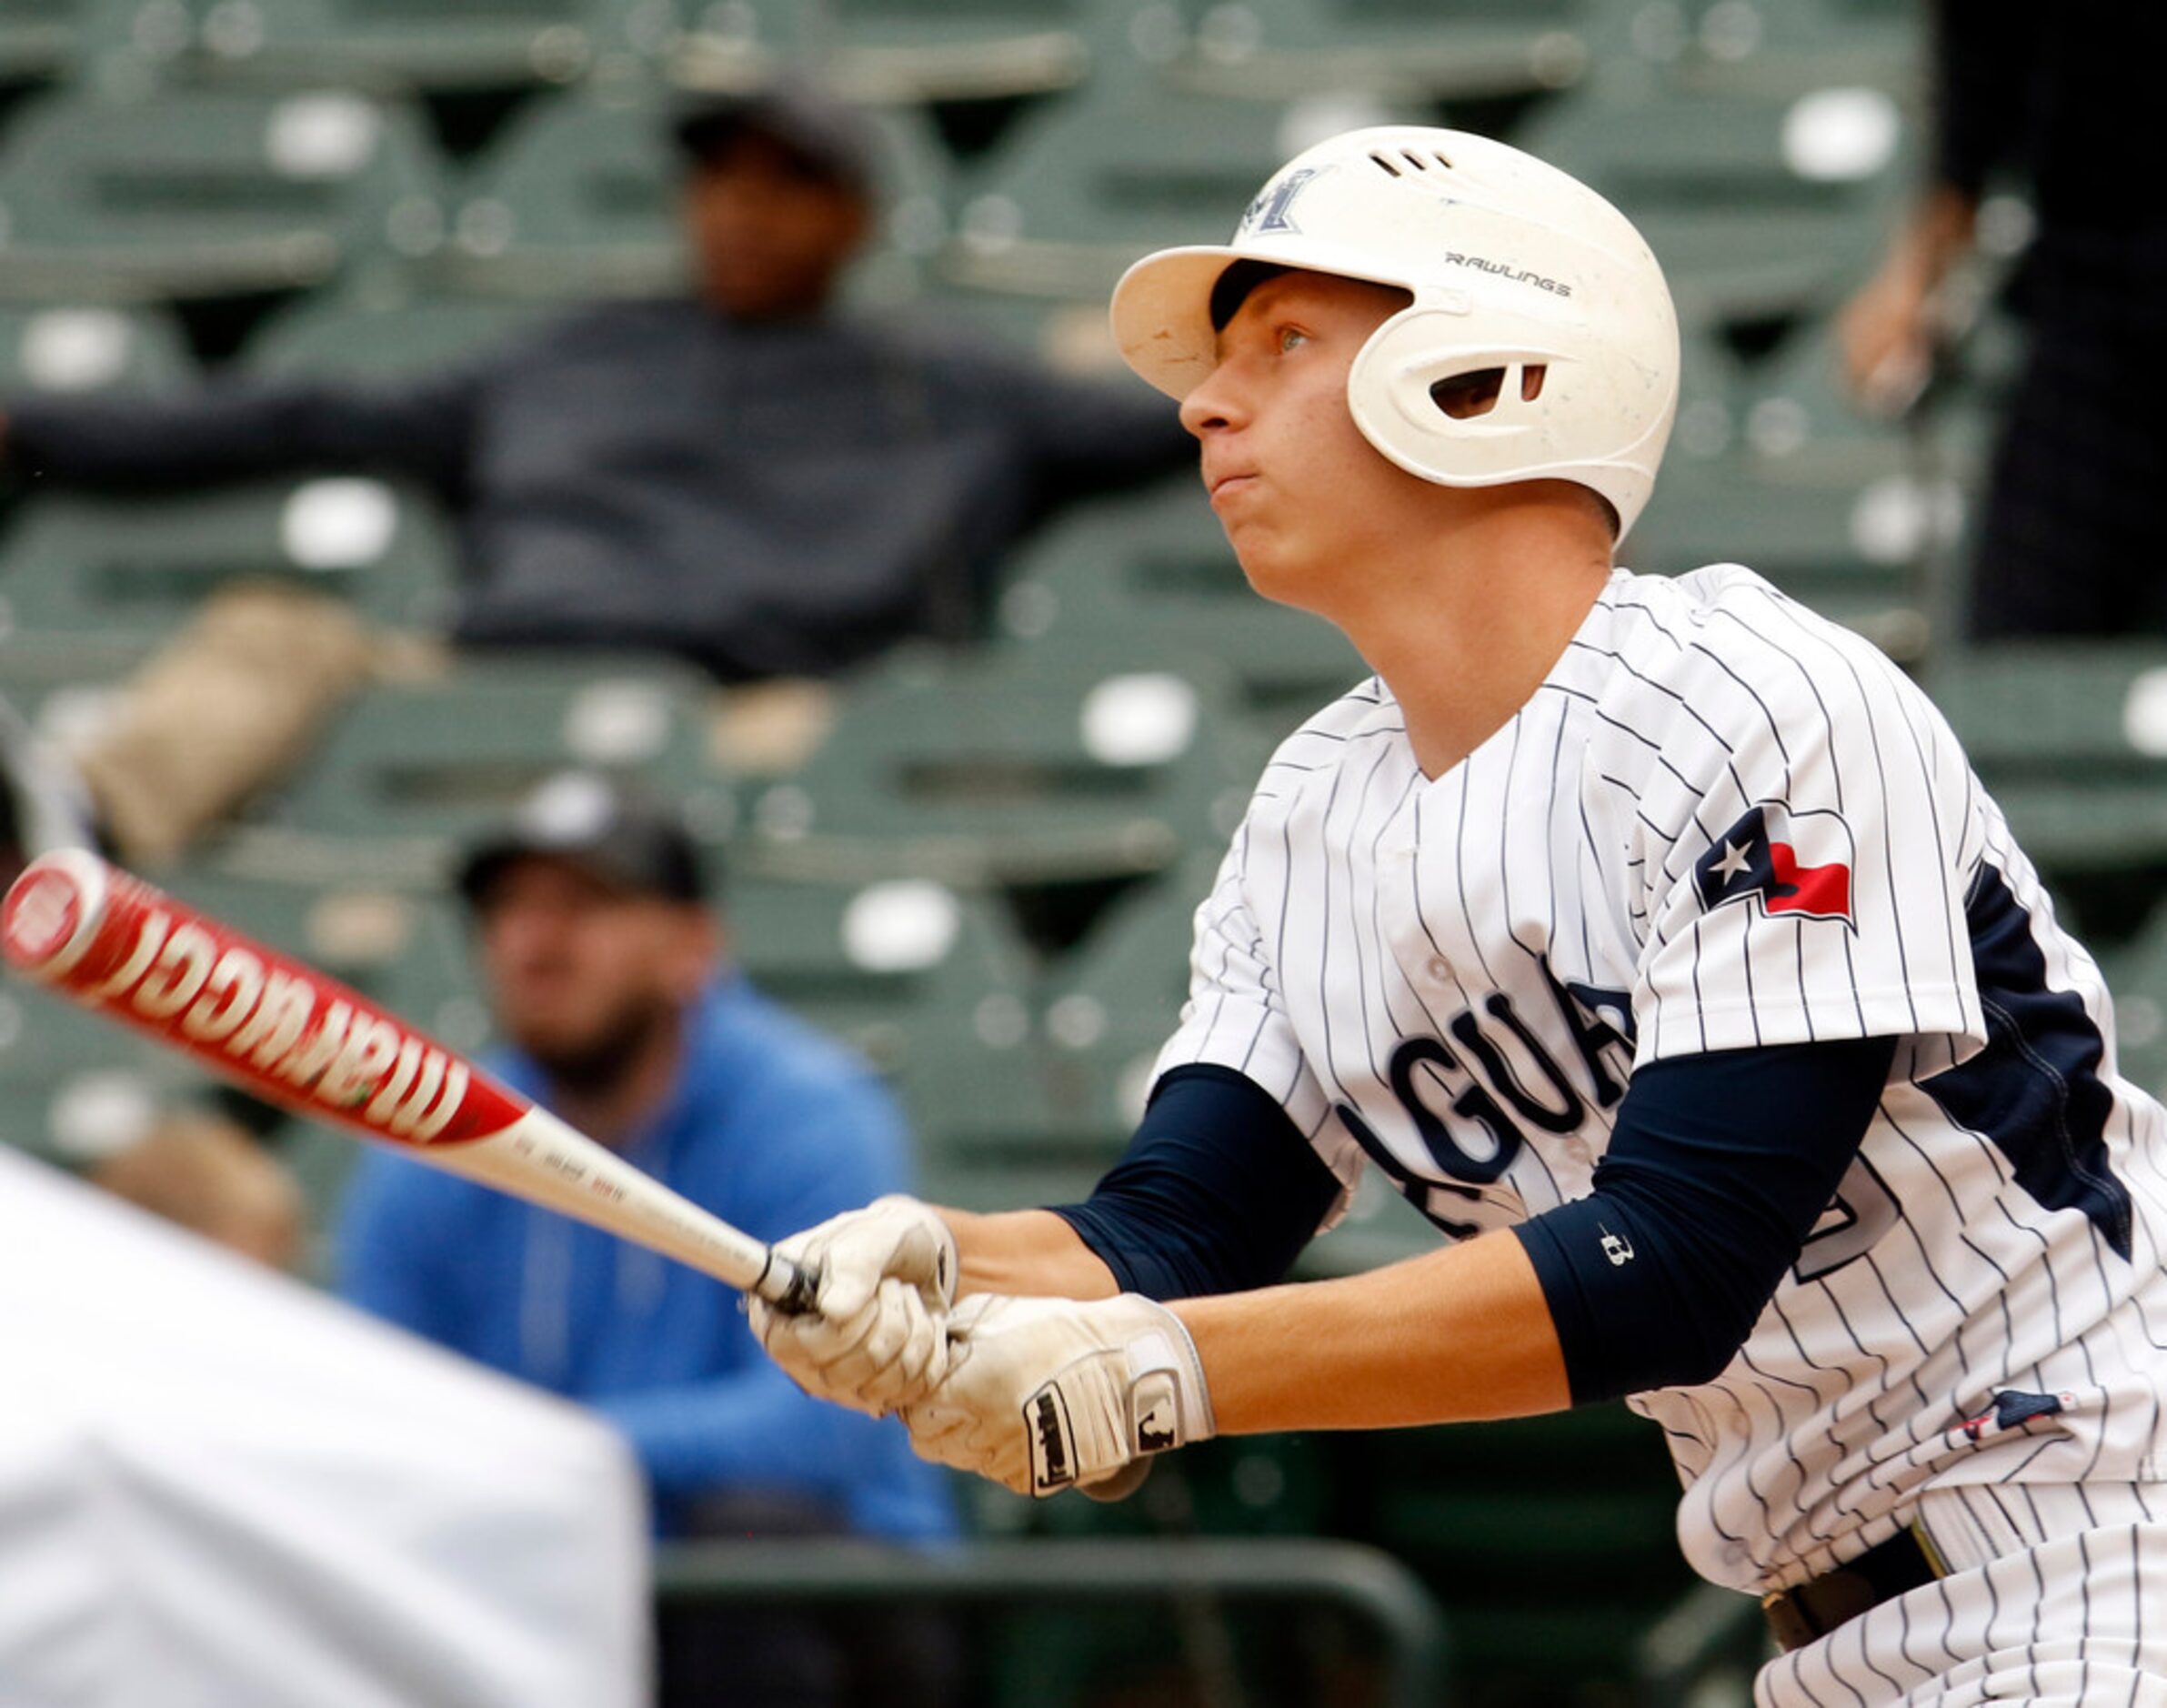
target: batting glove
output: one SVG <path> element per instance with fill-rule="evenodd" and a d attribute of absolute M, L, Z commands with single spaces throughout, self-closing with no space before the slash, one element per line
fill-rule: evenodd
<path fill-rule="evenodd" d="M 928 1205 L 908 1196 L 888 1195 L 778 1242 L 776 1251 L 817 1273 L 816 1311 L 791 1316 L 756 1298 L 749 1303 L 750 1324 L 764 1348 L 806 1392 L 877 1415 L 927 1398 L 946 1373 L 948 1353 L 947 1321 L 958 1270 L 957 1244 L 946 1223 Z"/>
<path fill-rule="evenodd" d="M 1122 1478 L 1132 1463 L 1155 1453 L 1210 1437 L 1215 1426 L 1202 1368 L 1186 1327 L 1171 1311 L 1140 1295 L 1090 1301 L 977 1295 L 950 1316 L 948 1374 L 929 1401 L 904 1410 L 914 1448 L 921 1457 L 982 1475 L 1019 1493 L 1042 1496 Z"/>

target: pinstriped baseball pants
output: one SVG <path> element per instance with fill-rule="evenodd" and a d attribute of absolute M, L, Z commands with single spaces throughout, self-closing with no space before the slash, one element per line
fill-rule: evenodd
<path fill-rule="evenodd" d="M 1756 1682 L 1760 1708 L 1955 1708 L 2004 1703 L 2167 1708 L 2167 1483 L 1985 1486 L 1930 1491 L 1918 1512 L 1951 1573 L 1879 1606 L 1826 1636 L 1769 1664 Z"/>

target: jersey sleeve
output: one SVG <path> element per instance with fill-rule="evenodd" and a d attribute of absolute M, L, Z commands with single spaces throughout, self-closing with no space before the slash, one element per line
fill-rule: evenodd
<path fill-rule="evenodd" d="M 1160 1051 L 1153 1072 L 1155 1081 L 1178 1067 L 1202 1064 L 1229 1069 L 1257 1085 L 1276 1100 L 1341 1183 L 1341 1191 L 1319 1225 L 1319 1232 L 1335 1224 L 1344 1213 L 1364 1164 L 1361 1150 L 1333 1118 L 1331 1103 L 1305 1057 L 1283 1001 L 1274 961 L 1274 945 L 1247 897 L 1249 835 L 1247 825 L 1235 837 L 1210 893 L 1196 911 L 1189 994 L 1177 1029 Z"/>
<path fill-rule="evenodd" d="M 1924 696 L 1864 643 L 1809 634 L 1792 648 L 1760 658 L 1753 715 L 1732 724 L 1720 751 L 1700 741 L 1691 760 L 1660 759 L 1642 807 L 1643 821 L 1660 829 L 1642 848 L 1646 930 L 1634 993 L 1638 1062 L 1710 1051 L 1880 1036 L 1900 1039 L 1899 1070 L 1934 1070 L 1971 1055 L 1986 1037 L 1966 922 L 1966 841 L 1976 785 L 1955 739 Z"/>

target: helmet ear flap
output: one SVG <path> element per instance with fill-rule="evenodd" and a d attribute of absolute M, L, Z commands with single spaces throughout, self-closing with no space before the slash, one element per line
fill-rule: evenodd
<path fill-rule="evenodd" d="M 1487 306 L 1470 311 L 1453 292 L 1441 300 L 1429 294 L 1383 323 L 1359 351 L 1348 375 L 1348 407 L 1359 431 L 1386 459 L 1420 478 L 1448 487 L 1481 487 L 1538 478 L 1564 479 L 1590 487 L 1606 500 L 1624 531 L 1646 502 L 1669 425 L 1675 392 L 1633 356 L 1523 313 Z"/>
<path fill-rule="evenodd" d="M 1524 448 L 1505 452 L 1500 442 L 1520 442 L 1540 423 L 1532 408 L 1546 387 L 1551 352 L 1472 342 L 1467 309 L 1426 302 L 1403 310 L 1382 324 L 1359 351 L 1349 373 L 1349 406 L 1359 430 L 1389 461 L 1424 478 L 1444 485 L 1485 486 L 1525 456 Z"/>

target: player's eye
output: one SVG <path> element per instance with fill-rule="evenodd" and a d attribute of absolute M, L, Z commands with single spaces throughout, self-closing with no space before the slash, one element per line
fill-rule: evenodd
<path fill-rule="evenodd" d="M 1284 327 L 1279 329 L 1277 337 L 1277 347 L 1279 354 L 1287 354 L 1310 340 L 1309 335 L 1300 328 L 1293 327 Z"/>

